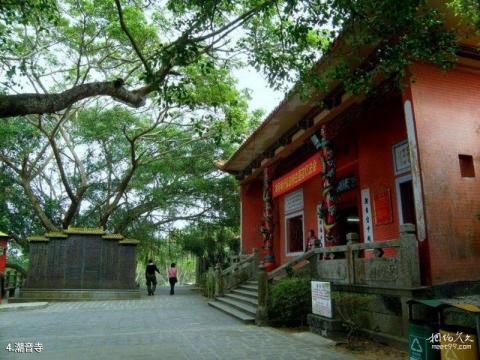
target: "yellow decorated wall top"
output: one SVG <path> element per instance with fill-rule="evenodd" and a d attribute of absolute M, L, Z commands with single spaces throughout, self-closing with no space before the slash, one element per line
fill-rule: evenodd
<path fill-rule="evenodd" d="M 120 240 L 124 239 L 124 236 L 120 234 L 106 234 L 102 236 L 103 239 L 112 240 Z"/>
<path fill-rule="evenodd" d="M 67 234 L 83 234 L 100 235 L 104 235 L 105 231 L 101 228 L 97 228 L 79 227 L 75 227 L 69 226 L 67 230 L 63 231 Z"/>
<path fill-rule="evenodd" d="M 30 242 L 47 242 L 50 240 L 47 237 L 43 236 L 31 236 L 26 239 Z"/>
<path fill-rule="evenodd" d="M 119 241 L 119 244 L 126 245 L 137 245 L 141 242 L 139 240 L 133 239 L 126 239 Z"/>
<path fill-rule="evenodd" d="M 45 234 L 46 237 L 51 238 L 67 238 L 68 236 L 68 235 L 62 232 L 49 232 Z"/>

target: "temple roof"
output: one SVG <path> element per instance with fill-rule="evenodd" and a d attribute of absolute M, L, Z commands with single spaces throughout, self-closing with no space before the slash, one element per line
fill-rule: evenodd
<path fill-rule="evenodd" d="M 348 41 L 350 34 L 343 34 L 335 40 L 331 48 L 320 60 L 312 71 L 317 71 L 327 84 L 325 91 L 320 91 L 307 99 L 303 99 L 293 91 L 269 114 L 258 128 L 246 139 L 232 156 L 227 161 L 219 160 L 214 163 L 221 170 L 236 175 L 239 180 L 249 180 L 259 175 L 264 167 L 272 164 L 280 159 L 284 158 L 300 147 L 315 131 L 321 124 L 329 121 L 348 108 L 363 101 L 362 97 L 348 96 L 339 91 L 341 82 L 328 80 L 326 76 L 328 70 L 334 67 L 341 56 L 349 51 Z M 471 29 L 459 23 L 452 11 L 446 8 L 444 2 L 437 0 L 429 0 L 430 6 L 439 8 L 446 16 L 446 28 L 456 27 L 460 35 L 458 41 L 460 45 L 470 48 L 477 48 L 480 41 L 480 36 L 472 36 Z M 317 109 L 312 128 L 298 126 L 298 131 L 291 136 L 287 144 L 282 144 L 281 137 L 288 133 L 316 107 Z M 377 46 L 368 43 L 359 52 L 359 56 L 349 62 L 352 69 L 359 66 Z M 324 105 L 319 109 L 319 104 L 328 102 L 329 98 L 341 96 L 340 100 L 332 109 Z M 467 65 L 471 65 L 472 59 L 462 59 Z"/>

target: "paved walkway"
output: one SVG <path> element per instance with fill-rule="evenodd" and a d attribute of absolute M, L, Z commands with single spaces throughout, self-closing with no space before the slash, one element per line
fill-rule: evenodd
<path fill-rule="evenodd" d="M 47 359 L 52 360 L 99 359 L 227 359 L 231 360 L 240 359 L 352 359 L 346 355 L 335 352 L 321 341 L 317 342 L 267 327 L 259 327 L 252 325 L 244 325 L 236 320 L 208 306 L 205 299 L 188 288 L 178 288 L 176 296 L 168 296 L 166 288 L 161 288 L 153 298 L 145 296 L 142 300 L 51 303 L 47 308 L 42 309 L 3 313 L 0 316 L 0 359 Z M 29 354 L 9 352 L 4 348 L 10 343 L 13 349 L 16 343 L 43 344 L 43 351 Z"/>

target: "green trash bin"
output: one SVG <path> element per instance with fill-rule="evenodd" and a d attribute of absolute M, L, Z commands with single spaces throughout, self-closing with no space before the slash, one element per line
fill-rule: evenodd
<path fill-rule="evenodd" d="M 440 350 L 434 345 L 438 345 L 438 343 L 430 341 L 439 333 L 439 328 L 438 324 L 435 324 L 412 320 L 410 320 L 408 325 L 409 353 L 409 360 L 438 360 L 440 357 Z"/>

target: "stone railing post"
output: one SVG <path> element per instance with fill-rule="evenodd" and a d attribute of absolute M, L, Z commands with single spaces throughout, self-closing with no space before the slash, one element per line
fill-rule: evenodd
<path fill-rule="evenodd" d="M 312 280 L 315 279 L 317 279 L 319 277 L 318 270 L 318 261 L 320 254 L 317 254 L 315 253 L 308 259 L 309 263 L 311 276 Z"/>
<path fill-rule="evenodd" d="M 402 282 L 408 287 L 416 287 L 421 285 L 419 262 L 418 255 L 418 247 L 414 224 L 404 224 L 400 226 L 400 248 L 399 252 L 400 260 L 400 266 Z"/>
<path fill-rule="evenodd" d="M 259 262 L 258 249 L 254 247 L 252 255 L 253 257 L 251 265 L 251 271 L 253 280 L 254 279 L 257 277 L 257 272 L 259 264 Z"/>
<path fill-rule="evenodd" d="M 351 243 L 347 243 L 346 248 L 345 255 L 346 259 L 347 271 L 347 275 L 348 283 L 350 284 L 354 284 L 355 282 L 355 268 L 353 252 L 351 245 Z"/>
<path fill-rule="evenodd" d="M 256 324 L 260 326 L 266 325 L 268 321 L 268 274 L 265 269 L 263 264 L 261 264 L 258 269 L 257 277 L 258 283 L 258 305 L 256 315 Z"/>
<path fill-rule="evenodd" d="M 10 288 L 12 285 L 12 280 L 13 272 L 10 271 L 6 273 L 6 282 L 5 286 L 6 288 Z"/>
<path fill-rule="evenodd" d="M 222 269 L 220 263 L 217 263 L 215 270 L 215 297 L 220 297 L 224 295 L 224 279 Z"/>
<path fill-rule="evenodd" d="M 208 270 L 207 277 L 207 284 L 206 282 L 207 290 L 207 294 L 208 298 L 214 298 L 215 294 L 215 290 L 216 278 L 214 269 L 211 265 Z M 211 287 L 211 278 L 215 279 L 214 280 L 213 289 Z"/>

